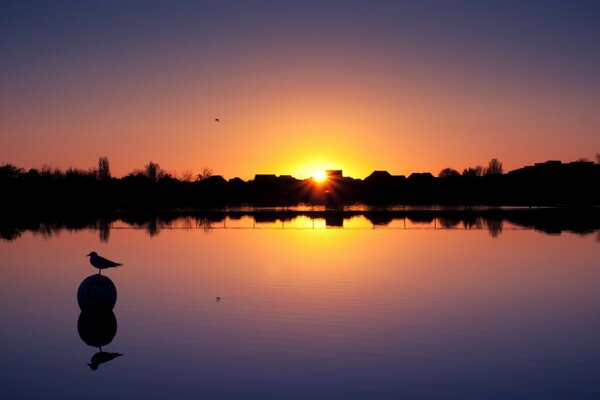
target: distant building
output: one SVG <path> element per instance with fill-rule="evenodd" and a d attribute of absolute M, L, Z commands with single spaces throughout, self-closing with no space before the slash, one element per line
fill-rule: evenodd
<path fill-rule="evenodd" d="M 215 185 L 226 184 L 227 182 L 222 175 L 213 175 L 211 176 L 206 178 L 201 181 L 202 182 L 206 184 Z"/>
<path fill-rule="evenodd" d="M 557 160 L 550 160 L 542 163 L 536 163 L 532 166 L 526 166 L 509 172 L 508 175 L 512 176 L 527 177 L 563 177 L 567 176 L 571 177 L 576 176 L 598 176 L 600 173 L 600 165 L 594 163 L 590 161 L 578 161 L 567 163 L 563 163 Z"/>
<path fill-rule="evenodd" d="M 434 177 L 431 173 L 427 172 L 423 172 L 425 173 L 413 173 L 410 175 L 409 175 L 408 179 L 413 181 L 416 180 L 426 180 L 433 179 Z"/>
<path fill-rule="evenodd" d="M 379 170 L 375 170 L 368 176 L 363 180 L 367 184 L 382 184 L 389 183 L 392 179 L 392 175 L 387 171 Z"/>
<path fill-rule="evenodd" d="M 275 182 L 277 178 L 275 174 L 256 174 L 254 180 L 255 183 L 270 183 Z"/>
<path fill-rule="evenodd" d="M 343 178 L 342 170 L 326 170 L 326 176 L 328 180 L 339 180 Z"/>
<path fill-rule="evenodd" d="M 376 179 L 389 178 L 392 176 L 388 171 L 382 170 L 375 170 L 366 178 L 365 179 L 365 180 L 370 179 Z"/>

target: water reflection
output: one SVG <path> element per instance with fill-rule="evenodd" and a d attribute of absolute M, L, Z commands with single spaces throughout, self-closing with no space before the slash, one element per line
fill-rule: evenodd
<path fill-rule="evenodd" d="M 98 229 L 100 242 L 105 243 L 109 242 L 110 234 L 111 225 L 110 227 L 110 221 L 101 220 L 99 221 L 98 222 Z"/>
<path fill-rule="evenodd" d="M 104 351 L 103 347 L 109 345 L 115 337 L 117 332 L 117 320 L 115 315 L 112 310 L 116 303 L 116 288 L 114 284 L 108 277 L 101 275 L 93 275 L 84 279 L 80 285 L 77 294 L 78 303 L 82 311 L 79 316 L 77 324 L 78 333 L 82 341 L 89 346 L 97 348 L 99 350 L 92 355 L 90 361 L 87 365 L 93 370 L 97 370 L 101 364 L 106 363 L 114 359 L 123 355 L 122 353 Z"/>
<path fill-rule="evenodd" d="M 114 352 L 105 352 L 102 348 L 110 344 L 116 335 L 117 331 L 117 322 L 115 314 L 111 311 L 107 312 L 82 311 L 78 320 L 78 332 L 82 341 L 89 346 L 95 347 L 99 350 L 93 354 L 88 365 L 93 370 L 97 370 L 100 364 L 105 363 L 123 355 L 122 353 Z"/>
<path fill-rule="evenodd" d="M 48 218 L 4 220 L 0 226 L 0 238 L 9 241 L 17 240 L 24 232 L 29 231 L 47 238 L 58 236 L 62 230 L 74 231 L 86 229 L 97 229 L 100 242 L 109 242 L 111 230 L 129 228 L 145 230 L 150 237 L 158 236 L 163 229 L 200 229 L 208 233 L 215 229 L 251 229 L 266 228 L 289 229 L 352 228 L 437 229 L 486 229 L 494 239 L 501 235 L 507 223 L 519 228 L 531 229 L 548 234 L 559 234 L 563 232 L 572 232 L 583 235 L 594 233 L 600 234 L 600 209 L 596 208 L 482 209 L 457 208 L 451 209 L 380 209 L 376 208 L 350 209 L 339 208 L 333 209 L 255 209 L 219 210 L 200 212 L 128 213 L 115 213 L 98 218 L 93 216 L 70 216 L 66 218 Z M 365 223 L 357 225 L 353 222 L 360 221 Z"/>
<path fill-rule="evenodd" d="M 600 368 L 600 301 L 596 233 L 584 238 L 571 234 L 553 237 L 516 227 L 513 221 L 527 222 L 517 214 L 487 214 L 447 212 L 389 213 L 372 210 L 354 215 L 338 211 L 325 213 L 317 210 L 314 214 L 268 213 L 258 223 L 251 214 L 224 213 L 202 219 L 204 215 L 152 216 L 162 231 L 150 239 L 145 231 L 118 218 L 110 221 L 110 245 L 100 245 L 93 218 L 89 229 L 67 233 L 52 241 L 29 232 L 11 243 L 1 243 L 3 289 L 0 293 L 0 342 L 4 344 L 0 366 L 4 399 L 32 399 L 54 392 L 58 398 L 106 399 L 119 393 L 130 399 L 163 398 L 192 399 L 200 393 L 207 398 L 418 398 L 441 399 L 539 398 L 600 399 L 597 372 Z M 78 283 L 89 275 L 101 280 L 82 255 L 92 249 L 128 264 L 127 268 L 102 272 L 119 285 L 119 309 L 72 314 Z M 101 303 L 108 284 L 95 280 L 82 291 L 92 302 Z M 555 218 L 555 227 L 585 228 L 585 218 L 574 218 Z M 327 229 L 329 215 L 344 227 Z M 210 235 L 203 233 L 202 221 L 211 222 Z M 497 240 L 490 237 L 490 231 L 500 232 L 499 221 L 503 230 Z M 126 216 L 142 224 L 148 219 L 139 216 Z M 540 227 L 551 223 L 543 219 L 532 221 Z"/>

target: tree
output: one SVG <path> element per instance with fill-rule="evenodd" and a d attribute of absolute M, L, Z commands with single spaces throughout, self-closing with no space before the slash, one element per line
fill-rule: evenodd
<path fill-rule="evenodd" d="M 439 172 L 438 177 L 442 178 L 446 177 L 455 176 L 459 176 L 460 174 L 457 170 L 450 168 L 444 168 Z"/>
<path fill-rule="evenodd" d="M 463 176 L 482 176 L 484 168 L 481 166 L 478 166 L 474 167 L 469 167 L 464 169 L 462 173 Z"/>
<path fill-rule="evenodd" d="M 186 182 L 191 182 L 193 179 L 193 173 L 191 170 L 187 169 L 183 171 L 180 176 L 180 180 Z"/>
<path fill-rule="evenodd" d="M 502 164 L 498 159 L 494 158 L 493 159 L 489 161 L 487 168 L 485 170 L 485 175 L 489 176 L 492 175 L 502 175 L 503 173 L 503 168 Z"/>
<path fill-rule="evenodd" d="M 144 175 L 149 179 L 154 182 L 156 182 L 160 176 L 161 174 L 161 169 L 158 163 L 155 163 L 151 161 L 145 165 L 144 170 Z"/>
<path fill-rule="evenodd" d="M 103 180 L 107 180 L 111 178 L 109 159 L 105 156 L 99 158 L 98 163 L 98 169 L 97 173 L 98 179 Z"/>
<path fill-rule="evenodd" d="M 213 170 L 207 167 L 204 167 L 201 172 L 197 175 L 197 180 L 200 181 L 204 180 L 211 177 L 213 174 Z"/>
<path fill-rule="evenodd" d="M 598 152 L 597 154 L 596 152 L 595 159 L 596 163 L 599 164 L 600 164 L 600 152 Z"/>
<path fill-rule="evenodd" d="M 19 176 L 25 172 L 22 168 L 19 168 L 12 164 L 8 163 L 1 166 L 0 167 L 0 178 L 9 178 L 13 179 L 18 177 Z"/>

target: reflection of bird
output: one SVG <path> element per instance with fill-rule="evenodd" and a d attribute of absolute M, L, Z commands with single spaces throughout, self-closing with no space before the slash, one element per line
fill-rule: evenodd
<path fill-rule="evenodd" d="M 220 123 L 220 119 L 219 118 L 215 118 L 214 121 L 215 122 Z"/>
<path fill-rule="evenodd" d="M 100 364 L 103 363 L 110 361 L 118 357 L 124 355 L 120 353 L 113 353 L 101 351 L 99 351 L 93 355 L 88 366 L 93 370 L 97 370 Z"/>
<path fill-rule="evenodd" d="M 89 256 L 91 265 L 99 269 L 99 274 L 101 274 L 101 270 L 103 269 L 121 266 L 122 264 L 107 259 L 100 256 L 95 252 L 91 252 L 86 256 Z"/>

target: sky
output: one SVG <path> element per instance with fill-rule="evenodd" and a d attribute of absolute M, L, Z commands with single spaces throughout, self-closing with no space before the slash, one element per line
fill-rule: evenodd
<path fill-rule="evenodd" d="M 302 1 L 117 1 L 1 1 L 0 6 L 0 163 L 12 163 L 27 169 L 42 166 L 88 168 L 96 166 L 99 156 L 108 156 L 113 174 L 120 177 L 153 161 L 174 174 L 199 172 L 204 166 L 227 178 L 251 179 L 256 173 L 290 174 L 303 179 L 322 169 L 343 169 L 344 175 L 363 178 L 376 169 L 401 174 L 483 165 L 497 157 L 507 170 L 550 159 L 570 161 L 583 157 L 592 158 L 600 149 L 600 1 Z"/>

